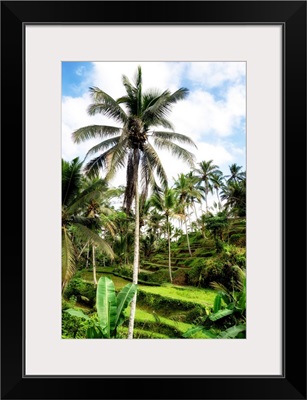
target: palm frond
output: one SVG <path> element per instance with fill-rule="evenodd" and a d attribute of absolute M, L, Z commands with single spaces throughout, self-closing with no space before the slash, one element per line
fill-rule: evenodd
<path fill-rule="evenodd" d="M 77 225 L 81 225 L 89 227 L 92 229 L 100 229 L 101 227 L 100 219 L 96 217 L 91 216 L 79 215 L 72 215 L 69 221 L 70 225 L 74 227 Z"/>
<path fill-rule="evenodd" d="M 162 197 L 159 193 L 155 193 L 151 196 L 150 201 L 152 206 L 157 210 L 161 212 L 163 211 L 163 202 Z"/>
<path fill-rule="evenodd" d="M 140 64 L 137 68 L 137 70 L 134 76 L 134 83 L 137 89 L 138 88 L 142 85 L 142 72 Z"/>
<path fill-rule="evenodd" d="M 140 172 L 141 180 L 141 189 L 140 204 L 141 202 L 140 209 L 141 209 L 143 205 L 144 205 L 148 195 L 148 189 L 150 184 L 154 186 L 154 177 L 153 172 L 147 158 L 145 154 L 143 153 L 142 155 L 140 164 L 141 168 Z"/>
<path fill-rule="evenodd" d="M 108 182 L 109 181 L 114 177 L 118 170 L 124 167 L 126 163 L 128 148 L 128 137 L 122 135 L 117 145 L 113 147 L 111 152 L 108 155 L 106 160 L 107 162 L 106 166 L 107 172 L 105 178 Z"/>
<path fill-rule="evenodd" d="M 109 231 L 113 238 L 115 236 L 116 226 L 114 222 L 109 218 L 109 211 L 112 211 L 110 210 L 109 209 L 107 213 L 105 209 L 104 209 L 102 213 L 100 214 L 100 218 L 101 224 L 105 229 Z"/>
<path fill-rule="evenodd" d="M 118 144 L 120 139 L 120 136 L 118 136 L 105 140 L 94 146 L 88 151 L 85 157 L 85 160 L 90 154 L 94 154 L 100 151 L 106 150 L 107 149 Z"/>
<path fill-rule="evenodd" d="M 102 195 L 102 188 L 104 188 L 104 181 L 100 180 L 96 182 L 89 186 L 80 193 L 73 203 L 68 206 L 66 210 L 68 214 L 73 214 L 77 212 L 78 210 L 83 208 L 90 202 L 94 200 L 98 201 L 99 199 Z"/>
<path fill-rule="evenodd" d="M 122 82 L 126 90 L 128 97 L 130 100 L 135 98 L 136 92 L 137 90 L 130 81 L 128 77 L 125 75 L 123 75 L 122 78 Z"/>
<path fill-rule="evenodd" d="M 187 97 L 189 93 L 189 89 L 182 87 L 181 87 L 169 96 L 168 102 L 173 104 L 178 102 L 179 101 L 184 99 Z"/>
<path fill-rule="evenodd" d="M 151 119 L 149 127 L 148 127 L 146 123 L 144 125 L 148 131 L 149 128 L 150 127 L 157 126 L 161 127 L 160 126 L 166 129 L 171 129 L 169 130 L 174 131 L 174 126 L 168 119 L 161 116 L 157 117 L 159 118 L 152 118 L 152 121 Z"/>
<path fill-rule="evenodd" d="M 75 272 L 75 258 L 74 247 L 72 242 L 70 239 L 69 234 L 66 227 L 62 227 L 62 290 L 63 290 L 68 282 L 74 274 Z"/>
<path fill-rule="evenodd" d="M 65 206 L 69 205 L 77 197 L 79 190 L 82 176 L 81 173 L 82 162 L 80 162 L 78 157 L 69 162 L 62 159 L 62 205 Z"/>
<path fill-rule="evenodd" d="M 148 153 L 145 148 L 145 150 L 142 155 L 141 162 L 141 169 L 140 173 L 141 179 L 141 202 L 145 202 L 146 198 L 147 200 L 149 186 L 154 192 L 159 190 L 159 187 L 156 181 L 155 177 L 154 170 L 156 167 L 156 163 L 152 163 L 151 159 L 152 158 L 148 157 Z"/>
<path fill-rule="evenodd" d="M 108 160 L 111 156 L 113 150 L 114 151 L 116 147 L 117 146 L 114 146 L 110 149 L 109 149 L 103 153 L 89 161 L 85 166 L 84 169 L 84 173 L 90 178 L 99 176 L 99 171 L 102 170 L 106 169 L 107 171 Z"/>
<path fill-rule="evenodd" d="M 74 143 L 80 143 L 89 139 L 98 138 L 106 138 L 111 137 L 117 135 L 121 132 L 121 128 L 103 125 L 89 125 L 91 126 L 86 126 L 78 129 L 72 133 L 72 136 Z"/>
<path fill-rule="evenodd" d="M 127 120 L 127 116 L 125 112 L 116 101 L 109 95 L 97 87 L 90 87 L 90 92 L 91 96 L 95 103 L 89 105 L 88 110 L 89 115 L 95 115 L 98 113 L 100 113 L 121 123 L 125 123 Z"/>
<path fill-rule="evenodd" d="M 112 260 L 114 257 L 114 253 L 112 249 L 108 243 L 92 230 L 81 224 L 75 224 L 78 229 L 78 234 L 84 241 L 85 242 L 89 240 L 90 240 L 98 246 L 100 250 L 110 257 Z"/>
<path fill-rule="evenodd" d="M 162 186 L 165 187 L 167 186 L 167 176 L 164 169 L 160 159 L 156 151 L 152 145 L 148 142 L 144 145 L 144 157 L 146 157 L 148 161 L 147 162 L 148 167 L 150 164 L 152 172 L 156 174 Z"/>
<path fill-rule="evenodd" d="M 167 132 L 155 131 L 152 133 L 152 137 L 157 137 L 163 139 L 169 140 L 171 141 L 175 141 L 191 145 L 197 148 L 196 144 L 194 143 L 192 139 L 185 135 L 173 132 Z"/>
<path fill-rule="evenodd" d="M 159 149 L 163 149 L 167 150 L 171 152 L 171 154 L 188 163 L 190 167 L 194 167 L 194 162 L 195 156 L 191 152 L 172 142 L 166 139 L 163 139 L 159 137 L 153 137 L 155 146 Z"/>
<path fill-rule="evenodd" d="M 152 97 L 147 107 L 143 112 L 144 121 L 151 121 L 156 120 L 160 117 L 164 118 L 168 115 L 171 110 L 172 105 L 173 105 L 178 101 L 183 99 L 189 94 L 189 90 L 185 88 L 181 88 L 172 94 L 167 90 L 163 92 L 160 96 Z M 148 92 L 146 97 L 150 98 L 150 92 Z"/>

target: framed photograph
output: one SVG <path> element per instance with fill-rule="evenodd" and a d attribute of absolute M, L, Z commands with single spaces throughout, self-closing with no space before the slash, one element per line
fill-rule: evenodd
<path fill-rule="evenodd" d="M 165 1 L 99 1 L 29 2 L 1 1 L 2 184 L 1 397 L 5 399 L 306 399 L 306 1 Z M 184 196 L 180 184 L 189 178 L 193 185 L 188 198 Z M 213 171 L 209 180 L 202 175 L 205 168 Z M 187 146 L 197 147 L 193 154 Z"/>

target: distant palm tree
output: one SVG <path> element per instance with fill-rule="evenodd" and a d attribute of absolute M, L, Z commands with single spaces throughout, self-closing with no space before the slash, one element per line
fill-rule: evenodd
<path fill-rule="evenodd" d="M 220 173 L 219 167 L 217 165 L 213 165 L 213 160 L 208 160 L 210 161 L 203 161 L 199 163 L 198 162 L 199 167 L 194 169 L 194 174 L 195 172 L 200 186 L 204 185 L 203 186 L 205 194 L 206 210 L 207 213 L 208 211 L 208 197 L 209 193 L 212 193 L 213 189 L 212 178 L 216 175 L 214 174 Z"/>
<path fill-rule="evenodd" d="M 244 172 L 240 170 L 244 167 L 240 166 L 239 166 L 235 163 L 230 165 L 229 164 L 230 174 L 231 175 L 226 175 L 225 178 L 228 178 L 227 182 L 237 182 L 243 180 L 246 176 L 245 172 Z"/>
<path fill-rule="evenodd" d="M 106 179 L 111 180 L 120 168 L 126 166 L 126 186 L 124 198 L 125 211 L 129 213 L 134 199 L 135 209 L 135 231 L 133 277 L 133 282 L 137 284 L 139 265 L 139 194 L 138 179 L 140 174 L 142 187 L 142 197 L 146 198 L 149 186 L 157 187 L 156 176 L 163 187 L 167 187 L 167 177 L 159 157 L 155 149 L 167 150 L 172 154 L 193 166 L 193 154 L 176 143 L 182 143 L 196 146 L 191 139 L 184 135 L 174 132 L 173 126 L 167 117 L 173 105 L 188 96 L 188 89 L 182 87 L 173 93 L 168 90 L 162 92 L 155 89 L 143 91 L 142 72 L 139 65 L 132 84 L 124 74 L 121 80 L 127 93 L 116 100 L 97 87 L 91 87 L 90 91 L 93 102 L 87 110 L 90 115 L 102 114 L 116 121 L 121 127 L 94 125 L 77 129 L 73 134 L 73 138 L 76 143 L 92 138 L 101 138 L 102 142 L 96 145 L 88 151 L 87 156 L 99 152 L 100 154 L 88 162 L 85 168 L 87 174 L 97 175 L 100 169 L 106 170 Z M 128 338 L 133 338 L 133 330 L 136 300 L 136 295 L 131 304 L 131 309 L 128 333 Z M 161 127 L 172 130 L 168 132 L 151 129 Z"/>
<path fill-rule="evenodd" d="M 96 180 L 91 184 L 89 184 L 86 188 L 82 189 L 82 174 L 81 172 L 82 164 L 78 157 L 70 162 L 62 160 L 62 292 L 75 271 L 77 254 L 75 241 L 77 237 L 84 245 L 90 242 L 96 244 L 104 252 L 113 259 L 114 254 L 109 244 L 95 232 L 101 228 L 101 223 L 100 219 L 97 215 L 89 214 L 88 209 L 90 203 L 95 200 L 98 200 L 101 195 L 101 190 L 104 185 L 103 180 Z"/>
<path fill-rule="evenodd" d="M 194 210 L 196 219 L 198 218 L 197 214 L 196 203 L 201 204 L 201 199 L 204 199 L 204 192 L 203 188 L 198 185 L 197 186 L 198 180 L 198 178 L 194 175 L 193 171 L 191 171 L 185 175 L 188 181 L 189 192 L 190 192 L 189 198 Z"/>
<path fill-rule="evenodd" d="M 194 186 L 194 182 L 190 180 L 189 174 L 180 173 L 174 183 L 173 187 L 175 191 L 177 198 L 178 202 L 177 209 L 177 214 L 182 216 L 182 218 L 185 222 L 186 229 L 186 233 L 188 249 L 190 256 L 192 256 L 188 232 L 188 218 L 189 220 L 188 211 L 189 207 L 194 199 L 200 199 L 200 192 Z"/>
<path fill-rule="evenodd" d="M 93 218 L 93 221 L 99 220 L 99 227 L 94 221 L 92 225 L 89 225 L 89 228 L 98 234 L 103 232 L 101 230 L 108 231 L 113 238 L 115 234 L 115 225 L 111 218 L 114 210 L 110 209 L 109 204 L 109 199 L 116 195 L 121 191 L 113 189 L 108 189 L 107 183 L 99 178 L 92 178 L 84 177 L 83 182 L 82 188 L 85 189 L 91 188 L 93 186 L 97 183 L 100 188 L 100 195 L 98 198 L 94 198 L 89 201 L 85 208 L 84 215 L 89 218 Z M 89 240 L 87 245 L 91 244 L 92 250 L 92 256 L 93 276 L 94 286 L 97 286 L 98 281 L 96 271 L 96 261 L 95 254 L 96 246 L 95 241 Z"/>
<path fill-rule="evenodd" d="M 225 202 L 225 208 L 232 214 L 239 217 L 246 217 L 246 179 L 242 179 L 241 181 L 231 181 L 226 185 L 222 189 L 221 197 Z"/>
<path fill-rule="evenodd" d="M 166 188 L 163 193 L 156 193 L 151 197 L 150 201 L 153 207 L 154 207 L 163 214 L 164 218 L 165 216 L 167 230 L 168 250 L 168 264 L 170 281 L 172 284 L 173 278 L 172 280 L 171 257 L 171 238 L 170 219 L 174 214 L 174 208 L 176 204 L 176 194 L 174 190 L 170 188 Z"/>
<path fill-rule="evenodd" d="M 221 171 L 217 171 L 219 172 L 214 173 L 211 178 L 212 186 L 215 189 L 218 202 L 218 206 L 220 210 L 221 207 L 221 204 L 219 194 L 219 190 L 223 187 L 224 183 L 224 179 L 223 175 Z"/>

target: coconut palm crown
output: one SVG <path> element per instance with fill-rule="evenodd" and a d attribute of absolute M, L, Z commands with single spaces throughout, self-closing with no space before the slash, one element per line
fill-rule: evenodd
<path fill-rule="evenodd" d="M 125 95 L 115 100 L 109 95 L 97 87 L 90 87 L 90 91 L 93 102 L 88 108 L 89 115 L 95 115 L 99 113 L 112 119 L 122 127 L 94 125 L 83 127 L 73 132 L 73 139 L 76 144 L 91 138 L 99 138 L 104 139 L 88 151 L 86 157 L 99 152 L 99 155 L 90 160 L 84 168 L 87 175 L 97 175 L 100 170 L 106 171 L 105 179 L 110 180 L 120 168 L 126 166 L 127 177 L 124 204 L 126 211 L 129 211 L 135 196 L 138 172 L 140 166 L 140 172 L 143 197 L 146 197 L 149 186 L 156 186 L 155 175 L 158 179 L 163 188 L 167 185 L 167 177 L 156 150 L 165 150 L 187 162 L 191 167 L 193 163 L 193 154 L 182 147 L 178 143 L 192 145 L 196 147 L 193 141 L 185 135 L 174 132 L 173 126 L 167 118 L 172 106 L 180 100 L 184 99 L 188 94 L 188 89 L 182 87 L 173 93 L 168 90 L 162 92 L 155 89 L 143 91 L 141 67 L 139 65 L 132 84 L 124 74 L 121 79 L 126 91 Z M 166 132 L 152 129 L 161 127 L 170 130 Z"/>

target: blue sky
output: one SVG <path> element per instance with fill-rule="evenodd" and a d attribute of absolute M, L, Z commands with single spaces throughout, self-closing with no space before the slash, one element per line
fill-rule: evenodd
<path fill-rule="evenodd" d="M 229 171 L 229 165 L 235 163 L 246 169 L 246 64 L 242 62 L 62 62 L 62 157 L 68 161 L 78 156 L 83 159 L 89 149 L 99 141 L 93 140 L 76 145 L 71 139 L 71 135 L 74 130 L 84 126 L 97 124 L 116 125 L 114 122 L 100 115 L 92 117 L 87 114 L 86 110 L 91 101 L 88 90 L 90 86 L 97 86 L 113 97 L 118 98 L 125 93 L 120 79 L 124 73 L 132 80 L 138 64 L 142 66 L 144 88 L 154 88 L 176 90 L 180 87 L 185 87 L 189 89 L 189 96 L 175 105 L 169 115 L 176 132 L 182 133 L 192 138 L 199 149 L 188 148 L 196 155 L 196 163 L 205 160 L 213 160 L 226 175 Z M 161 154 L 162 161 L 170 181 L 180 173 L 189 171 L 189 167 L 167 154 Z M 113 185 L 124 184 L 125 174 L 123 169 L 114 180 Z"/>

